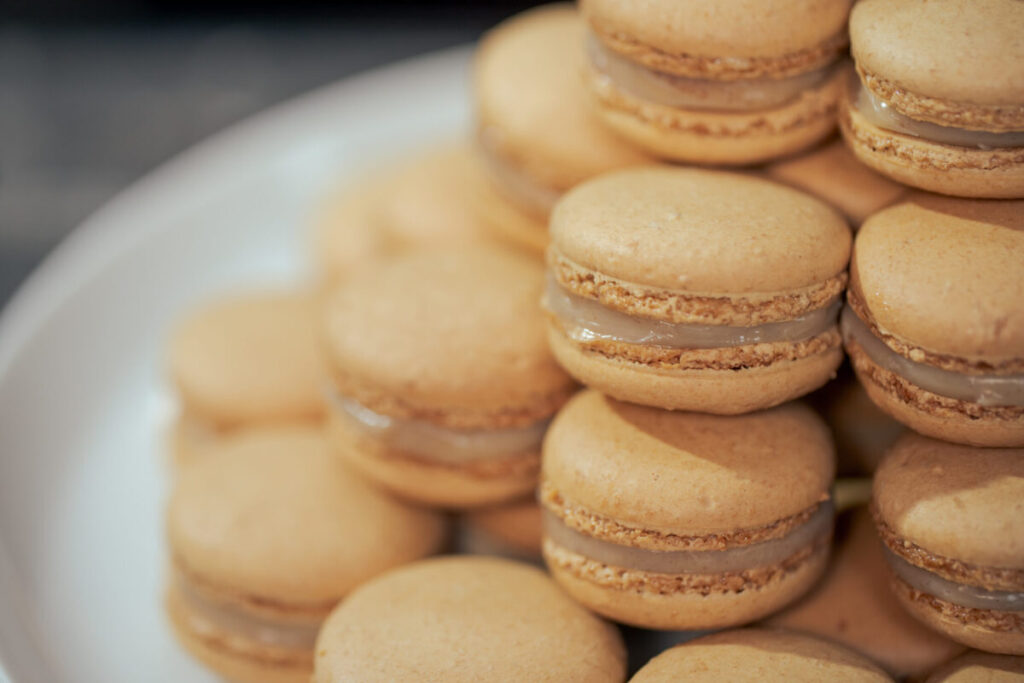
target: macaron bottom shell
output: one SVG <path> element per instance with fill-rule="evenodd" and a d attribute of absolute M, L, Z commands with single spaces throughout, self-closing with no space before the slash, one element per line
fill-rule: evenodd
<path fill-rule="evenodd" d="M 481 161 L 481 167 L 466 191 L 467 200 L 473 204 L 483 227 L 497 240 L 502 243 L 538 257 L 542 256 L 549 241 L 546 218 L 538 216 L 519 206 L 501 194 L 484 172 Z"/>

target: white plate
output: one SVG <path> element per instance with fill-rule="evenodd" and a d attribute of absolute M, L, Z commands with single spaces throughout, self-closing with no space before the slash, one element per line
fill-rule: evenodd
<path fill-rule="evenodd" d="M 80 226 L 31 276 L 0 317 L 0 659 L 14 683 L 117 681 L 214 681 L 172 641 L 160 607 L 165 564 L 161 516 L 168 476 L 161 456 L 162 428 L 173 408 L 162 372 L 162 350 L 169 325 L 184 308 L 216 291 L 236 286 L 295 281 L 306 273 L 307 213 L 316 196 L 341 174 L 418 143 L 467 128 L 467 48 L 462 48 L 403 63 L 334 85 L 274 109 L 218 135 L 149 175 Z"/>

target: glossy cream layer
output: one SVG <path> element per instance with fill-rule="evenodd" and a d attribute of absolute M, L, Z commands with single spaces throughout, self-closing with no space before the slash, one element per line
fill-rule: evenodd
<path fill-rule="evenodd" d="M 924 569 L 913 565 L 885 548 L 886 559 L 896 575 L 912 588 L 945 601 L 966 607 L 978 609 L 989 609 L 1001 611 L 1024 611 L 1024 592 L 992 591 L 976 586 L 950 581 Z"/>

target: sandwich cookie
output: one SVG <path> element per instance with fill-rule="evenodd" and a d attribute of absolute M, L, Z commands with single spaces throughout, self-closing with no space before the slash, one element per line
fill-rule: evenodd
<path fill-rule="evenodd" d="M 909 433 L 898 441 L 875 474 L 873 512 L 891 569 L 891 585 L 902 605 L 922 623 L 967 646 L 998 653 L 1024 655 L 1024 449 L 982 449 L 937 441 Z"/>
<path fill-rule="evenodd" d="M 840 120 L 843 135 L 859 160 L 899 182 L 935 192 L 968 197 L 1024 198 L 1024 40 L 1024 4 L 1016 0 L 866 0 L 855 5 L 850 21 L 851 48 L 859 78 L 851 78 Z"/>
<path fill-rule="evenodd" d="M 541 553 L 542 519 L 541 509 L 535 498 L 531 497 L 505 504 L 475 509 L 468 512 L 462 517 L 463 547 L 466 552 L 474 554 L 488 554 L 533 560 L 539 560 Z"/>
<path fill-rule="evenodd" d="M 187 315 L 174 330 L 168 348 L 169 371 L 180 402 L 180 416 L 174 428 L 172 447 L 178 462 L 190 459 L 219 437 L 240 428 L 271 423 L 319 423 L 324 415 L 323 384 L 324 372 L 317 329 L 318 305 L 315 295 L 305 292 L 264 291 L 227 296 L 205 304 Z"/>
<path fill-rule="evenodd" d="M 390 568 L 430 555 L 441 549 L 446 534 L 442 518 L 426 511 L 408 507 L 383 495 L 346 470 L 331 453 L 319 429 L 292 426 L 257 428 L 227 438 L 209 449 L 208 456 L 182 468 L 169 503 L 167 525 L 173 575 L 165 603 L 176 635 L 188 651 L 227 679 L 263 683 L 307 683 L 312 673 L 313 647 L 320 624 L 337 602 L 359 584 Z"/>
<path fill-rule="evenodd" d="M 818 200 L 790 188 L 752 176 L 701 170 L 653 166 L 614 172 L 586 182 L 565 195 L 551 217 L 552 244 L 548 252 L 549 275 L 544 305 L 548 313 L 550 346 L 560 363 L 581 382 L 619 399 L 657 407 L 733 415 L 772 406 L 812 391 L 829 380 L 843 358 L 837 321 L 851 241 L 849 228 L 835 211 Z"/>
<path fill-rule="evenodd" d="M 791 607 L 767 620 L 769 625 L 812 634 L 846 646 L 869 657 L 896 678 L 919 677 L 961 652 L 963 647 L 924 626 L 895 603 L 888 588 L 888 568 L 870 514 L 865 506 L 841 516 L 837 525 L 838 543 L 825 576 L 813 590 Z"/>
<path fill-rule="evenodd" d="M 427 560 L 387 573 L 354 592 L 328 618 L 318 638 L 314 683 L 340 683 L 348 681 L 402 683 L 443 680 L 451 682 L 508 681 L 619 683 L 625 680 L 626 655 L 619 632 L 572 601 L 539 569 L 502 559 L 464 556 Z"/>
<path fill-rule="evenodd" d="M 833 130 L 845 75 L 843 55 L 847 41 L 846 23 L 851 1 L 791 0 L 767 3 L 744 0 L 726 0 L 712 4 L 666 0 L 638 3 L 617 0 L 581 0 L 580 7 L 591 31 L 587 41 L 590 83 L 605 121 L 617 133 L 658 157 L 680 161 L 711 164 L 752 164 L 795 153 L 826 137 Z"/>
<path fill-rule="evenodd" d="M 483 206 L 480 212 L 492 219 L 491 226 L 515 244 L 542 250 L 546 242 L 547 217 L 560 195 L 583 180 L 612 169 L 643 163 L 649 158 L 605 129 L 593 107 L 582 76 L 584 25 L 571 5 L 557 4 L 530 10 L 500 24 L 483 38 L 475 58 L 473 81 L 478 132 L 478 146 L 490 184 L 499 196 L 498 207 Z M 483 199 L 494 199 L 485 192 Z M 526 214 L 515 221 L 516 214 Z"/>
<path fill-rule="evenodd" d="M 542 315 L 537 304 L 543 285 L 543 267 L 525 255 L 484 246 L 467 246 L 457 251 L 424 251 L 401 256 L 354 276 L 331 295 L 325 314 L 326 350 L 334 381 L 330 426 L 338 453 L 371 480 L 404 498 L 436 506 L 466 507 L 498 503 L 527 495 L 536 486 L 541 440 L 551 417 L 576 389 L 571 379 L 560 369 L 547 348 Z"/>
<path fill-rule="evenodd" d="M 651 660 L 630 679 L 630 683 L 718 682 L 727 681 L 758 683 L 841 681 L 852 683 L 891 683 L 892 679 L 874 664 L 859 654 L 826 640 L 783 630 L 767 629 L 740 629 L 712 634 L 669 649 Z"/>
<path fill-rule="evenodd" d="M 971 651 L 956 658 L 937 669 L 927 678 L 926 683 L 1024 683 L 1024 657 L 1018 657 Z"/>
<path fill-rule="evenodd" d="M 388 250 L 387 242 L 380 228 L 378 212 L 382 199 L 389 189 L 394 169 L 381 168 L 365 173 L 358 179 L 347 178 L 329 191 L 311 212 L 310 250 L 313 263 L 323 287 L 327 289 L 367 263 L 382 257 Z"/>
<path fill-rule="evenodd" d="M 1024 446 L 1024 259 L 1024 201 L 989 201 L 954 199 L 922 194 L 870 217 L 859 232 L 854 247 L 848 305 L 842 316 L 843 339 L 855 370 L 872 401 L 902 423 L 923 434 L 950 441 L 983 446 Z"/>
<path fill-rule="evenodd" d="M 833 448 L 826 425 L 807 407 L 794 403 L 757 413 L 734 417 L 668 411 L 619 402 L 593 391 L 584 391 L 572 400 L 555 419 L 545 441 L 539 498 L 544 511 L 544 558 L 554 578 L 578 601 L 600 614 L 631 625 L 649 628 L 687 630 L 719 628 L 751 622 L 778 610 L 807 591 L 825 570 L 834 512 L 830 493 L 835 467 Z"/>

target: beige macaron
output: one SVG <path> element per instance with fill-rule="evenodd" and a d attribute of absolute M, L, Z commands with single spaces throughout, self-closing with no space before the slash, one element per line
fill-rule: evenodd
<path fill-rule="evenodd" d="M 495 206 L 495 222 L 506 237 L 530 247 L 546 243 L 546 219 L 558 196 L 577 184 L 604 171 L 645 162 L 649 158 L 605 129 L 593 107 L 583 81 L 583 23 L 569 4 L 554 4 L 530 10 L 505 21 L 484 36 L 475 58 L 473 81 L 479 148 L 493 187 L 504 200 L 534 219 L 534 224 L 499 219 L 508 211 Z M 520 231 L 515 228 L 541 227 L 539 233 Z"/>
<path fill-rule="evenodd" d="M 1024 201 L 967 200 L 920 194 L 869 218 L 859 231 L 854 248 L 847 308 L 842 317 L 844 341 L 854 367 L 870 398 L 886 412 L 922 434 L 950 441 L 985 446 L 1024 446 L 1024 291 Z"/>
<path fill-rule="evenodd" d="M 182 318 L 172 332 L 168 350 L 169 373 L 180 402 L 180 417 L 174 428 L 173 448 L 177 461 L 189 460 L 222 435 L 240 428 L 271 423 L 319 423 L 324 413 L 324 367 L 320 353 L 317 297 L 309 292 L 268 290 L 228 295 L 206 302 Z"/>
<path fill-rule="evenodd" d="M 341 683 L 345 681 L 404 683 L 445 680 L 451 683 L 488 681 L 620 683 L 625 680 L 626 655 L 619 632 L 568 598 L 540 569 L 498 558 L 451 557 L 425 561 L 388 573 L 351 594 L 328 618 L 317 640 L 315 683 Z"/>
<path fill-rule="evenodd" d="M 535 488 L 541 440 L 549 419 L 576 389 L 571 379 L 560 369 L 547 348 L 539 302 L 543 279 L 543 266 L 524 255 L 483 245 L 459 249 L 433 250 L 402 255 L 350 279 L 332 294 L 325 309 L 326 350 L 336 390 L 330 422 L 339 454 L 372 480 L 405 498 L 433 505 L 459 507 L 492 504 L 524 496 Z"/>
<path fill-rule="evenodd" d="M 549 281 L 545 299 L 551 347 L 560 363 L 581 382 L 622 400 L 665 408 L 732 414 L 768 407 L 805 394 L 827 382 L 843 359 L 837 321 L 850 250 L 851 234 L 841 215 L 819 200 L 780 184 L 752 176 L 704 170 L 651 166 L 608 173 L 576 187 L 559 202 L 551 220 L 552 243 L 548 251 Z"/>
<path fill-rule="evenodd" d="M 540 506 L 534 496 L 504 504 L 471 510 L 461 518 L 462 546 L 467 552 L 474 554 L 489 554 L 533 560 L 539 559 L 541 554 L 542 526 L 542 514 Z"/>
<path fill-rule="evenodd" d="M 971 647 L 999 653 L 1024 655 L 1024 449 L 982 449 L 947 443 L 908 433 L 895 444 L 875 474 L 873 512 L 892 572 L 891 585 L 901 603 L 914 617 L 946 636 Z"/>
<path fill-rule="evenodd" d="M 840 681 L 852 683 L 885 683 L 893 680 L 866 658 L 837 644 L 813 636 L 775 629 L 741 629 L 722 632 L 700 638 L 667 650 L 650 661 L 630 679 L 630 683 L 718 682 L 723 681 L 769 683 Z"/>
<path fill-rule="evenodd" d="M 589 80 L 606 123 L 625 138 L 660 158 L 704 164 L 753 164 L 797 152 L 828 136 L 835 126 L 837 107 L 846 74 L 842 59 L 847 40 L 846 21 L 851 2 L 847 0 L 778 0 L 768 3 L 751 0 L 720 0 L 713 4 L 659 0 L 638 3 L 625 0 L 581 0 L 581 10 L 588 22 Z"/>
<path fill-rule="evenodd" d="M 207 457 L 183 466 L 171 496 L 166 520 L 173 574 L 166 603 L 174 630 L 184 646 L 195 656 L 227 679 L 263 683 L 307 683 L 312 672 L 313 646 L 319 626 L 336 603 L 358 585 L 388 569 L 438 552 L 446 538 L 443 520 L 430 512 L 406 506 L 382 495 L 348 470 L 332 455 L 320 429 L 292 426 L 257 428 L 226 438 L 208 451 Z"/>
<path fill-rule="evenodd" d="M 856 5 L 850 19 L 851 48 L 859 77 L 854 80 L 841 117 L 841 130 L 858 159 L 899 182 L 935 192 L 969 197 L 1024 198 L 1024 40 L 1024 4 L 1016 0 L 864 0 Z"/>
<path fill-rule="evenodd" d="M 790 608 L 768 620 L 768 624 L 808 633 L 832 640 L 867 656 L 897 678 L 919 677 L 960 652 L 964 647 L 922 625 L 893 601 L 888 585 L 888 568 L 870 514 L 866 508 L 860 507 L 841 517 L 837 527 L 837 545 L 825 576 L 813 590 Z"/>
<path fill-rule="evenodd" d="M 648 628 L 697 630 L 739 625 L 767 616 L 805 593 L 825 569 L 834 513 L 830 493 L 835 467 L 833 446 L 825 425 L 808 407 L 795 403 L 752 414 L 731 417 L 668 411 L 619 402 L 591 390 L 577 395 L 556 417 L 544 442 L 540 500 L 544 510 L 544 556 L 553 576 L 572 596 L 591 609 L 617 621 Z"/>
<path fill-rule="evenodd" d="M 925 683 L 1024 683 L 1024 657 L 1018 657 L 970 651 L 954 659 L 935 670 L 927 679 Z"/>

